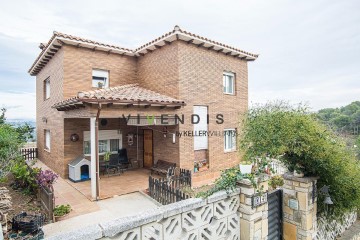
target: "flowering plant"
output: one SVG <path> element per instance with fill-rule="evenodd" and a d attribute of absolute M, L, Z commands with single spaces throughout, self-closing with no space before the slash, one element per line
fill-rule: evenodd
<path fill-rule="evenodd" d="M 53 183 L 57 180 L 58 176 L 57 174 L 50 170 L 44 170 L 46 171 L 41 170 L 40 171 L 37 176 L 36 180 L 38 185 L 42 187 L 48 187 L 52 186 Z"/>

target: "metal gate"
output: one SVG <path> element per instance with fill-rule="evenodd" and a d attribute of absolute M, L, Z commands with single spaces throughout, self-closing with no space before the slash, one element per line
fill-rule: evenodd
<path fill-rule="evenodd" d="M 277 189 L 268 193 L 268 240 L 281 240 L 282 238 L 282 191 L 281 189 Z"/>

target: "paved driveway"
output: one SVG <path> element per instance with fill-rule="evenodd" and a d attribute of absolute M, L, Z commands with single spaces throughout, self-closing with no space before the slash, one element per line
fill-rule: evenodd
<path fill-rule="evenodd" d="M 107 221 L 121 217 L 132 215 L 149 209 L 158 207 L 158 204 L 157 204 L 146 196 L 139 192 L 135 192 L 137 193 L 133 193 L 95 202 L 100 210 L 90 213 L 74 217 L 58 222 L 51 224 L 45 225 L 43 228 L 45 234 L 45 238 L 65 232 L 71 231 L 81 227 Z"/>

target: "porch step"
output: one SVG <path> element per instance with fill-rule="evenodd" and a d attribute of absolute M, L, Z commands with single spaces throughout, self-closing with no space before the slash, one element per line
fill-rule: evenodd
<path fill-rule="evenodd" d="M 336 239 L 341 240 L 360 240 L 360 220 L 358 220 L 348 229 L 338 238 Z"/>

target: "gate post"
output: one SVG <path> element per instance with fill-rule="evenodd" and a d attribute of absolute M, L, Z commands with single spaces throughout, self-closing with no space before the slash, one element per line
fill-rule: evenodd
<path fill-rule="evenodd" d="M 267 239 L 268 233 L 268 206 L 267 202 L 264 203 L 256 207 L 252 207 L 252 197 L 257 194 L 256 190 L 248 179 L 244 179 L 240 181 L 239 180 L 238 184 L 240 188 L 240 206 L 238 210 L 240 213 L 240 239 L 243 240 L 255 239 L 259 240 L 263 240 Z M 264 193 L 268 191 L 268 179 L 267 175 L 258 180 L 258 187 Z"/>
<path fill-rule="evenodd" d="M 284 239 L 310 240 L 315 239 L 317 226 L 316 223 L 316 208 L 317 210 L 316 185 L 317 177 L 304 177 L 302 178 L 294 177 L 293 174 L 286 173 L 284 175 L 285 183 L 283 186 L 283 233 Z"/>

